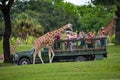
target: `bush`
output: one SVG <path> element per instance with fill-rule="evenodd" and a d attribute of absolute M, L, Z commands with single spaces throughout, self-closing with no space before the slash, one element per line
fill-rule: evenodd
<path fill-rule="evenodd" d="M 24 44 L 32 44 L 33 43 L 34 37 L 30 36 L 28 36 L 26 40 L 25 39 Z"/>
<path fill-rule="evenodd" d="M 110 35 L 107 35 L 107 40 L 106 38 L 108 44 L 109 42 L 110 44 L 111 40 Z"/>
<path fill-rule="evenodd" d="M 111 38 L 111 42 L 114 43 L 115 43 L 115 34 L 113 34 Z"/>

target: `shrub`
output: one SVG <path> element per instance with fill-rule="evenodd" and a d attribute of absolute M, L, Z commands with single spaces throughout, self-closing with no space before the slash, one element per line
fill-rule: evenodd
<path fill-rule="evenodd" d="M 115 34 L 113 34 L 111 38 L 111 42 L 114 43 L 115 43 Z"/>
<path fill-rule="evenodd" d="M 28 36 L 26 40 L 23 42 L 26 44 L 32 44 L 34 39 L 34 37 L 30 36 Z"/>

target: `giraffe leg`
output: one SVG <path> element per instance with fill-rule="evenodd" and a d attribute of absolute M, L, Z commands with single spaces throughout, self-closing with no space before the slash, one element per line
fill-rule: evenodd
<path fill-rule="evenodd" d="M 52 48 L 51 49 L 52 56 L 51 59 L 51 64 L 53 60 L 53 59 L 55 55 L 55 54 Z"/>
<path fill-rule="evenodd" d="M 39 49 L 38 55 L 42 63 L 43 65 L 44 63 L 44 62 L 41 56 L 41 51 Z"/>
<path fill-rule="evenodd" d="M 49 46 L 48 51 L 49 59 L 49 63 L 51 63 L 51 51 Z"/>
<path fill-rule="evenodd" d="M 37 52 L 36 49 L 33 54 L 33 64 L 35 64 L 35 60 Z"/>

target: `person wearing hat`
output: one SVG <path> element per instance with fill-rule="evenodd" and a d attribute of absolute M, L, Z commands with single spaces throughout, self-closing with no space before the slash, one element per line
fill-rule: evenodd
<path fill-rule="evenodd" d="M 103 32 L 105 35 L 105 30 L 103 26 L 100 30 L 102 34 Z"/>

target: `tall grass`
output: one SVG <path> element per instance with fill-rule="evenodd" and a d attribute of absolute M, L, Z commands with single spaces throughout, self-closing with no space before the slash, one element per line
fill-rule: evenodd
<path fill-rule="evenodd" d="M 107 48 L 108 54 L 108 58 L 103 60 L 90 61 L 82 62 L 62 62 L 49 64 L 37 64 L 33 65 L 19 66 L 12 66 L 0 67 L 0 80 L 32 80 L 120 80 L 120 49 L 120 45 L 118 46 L 108 46 Z"/>

